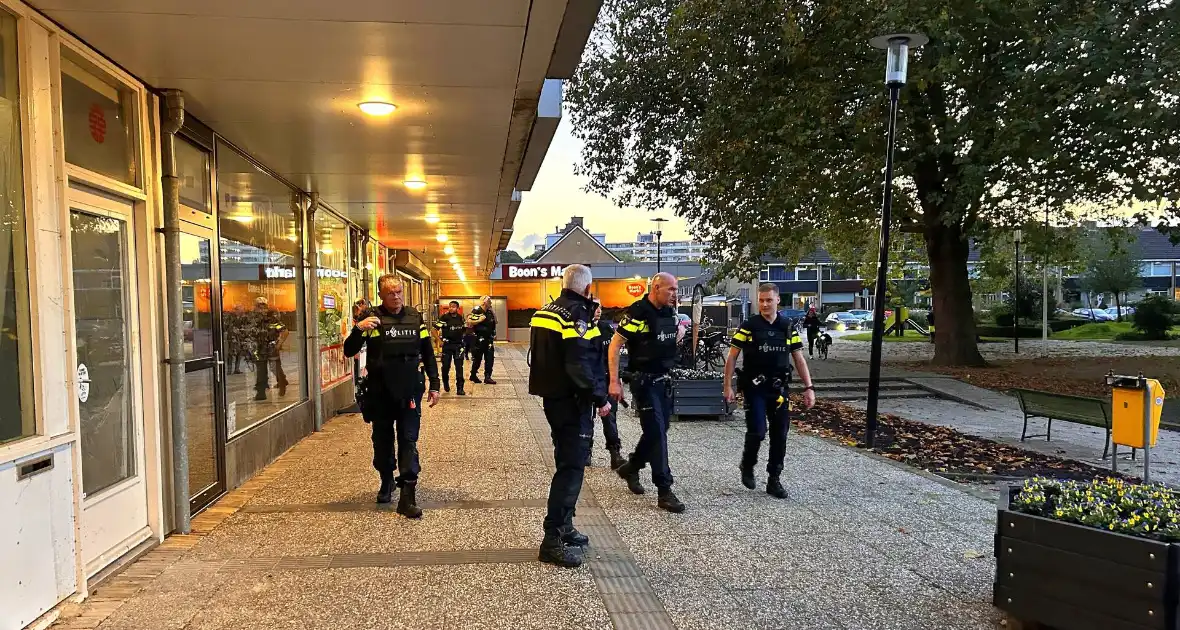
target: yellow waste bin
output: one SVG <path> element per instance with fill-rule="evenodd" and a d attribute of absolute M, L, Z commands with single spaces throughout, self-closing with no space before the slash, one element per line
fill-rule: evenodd
<path fill-rule="evenodd" d="M 1138 379 L 1134 377 L 1116 377 L 1112 383 L 1112 442 L 1116 444 L 1140 449 L 1144 447 L 1145 396 L 1143 382 L 1150 393 L 1151 415 L 1150 439 L 1152 448 L 1156 445 L 1160 420 L 1165 398 L 1165 390 L 1157 379 Z"/>

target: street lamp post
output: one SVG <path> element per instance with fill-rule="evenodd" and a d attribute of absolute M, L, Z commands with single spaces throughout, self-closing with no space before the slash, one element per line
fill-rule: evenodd
<path fill-rule="evenodd" d="M 1020 295 L 1020 245 L 1022 237 L 1022 230 L 1017 228 L 1014 232 L 1015 255 L 1014 278 L 1013 324 L 1014 340 L 1014 352 L 1019 354 L 1019 325 Z"/>
<path fill-rule="evenodd" d="M 662 233 L 662 224 L 667 221 L 667 219 L 661 218 L 655 218 L 650 220 L 656 223 L 657 228 L 655 233 L 657 240 L 657 273 L 662 271 L 661 249 Z"/>
<path fill-rule="evenodd" d="M 873 38 L 870 43 L 873 47 L 887 51 L 886 83 L 889 97 L 886 164 L 879 248 L 879 258 L 875 288 L 874 308 L 866 425 L 865 448 L 872 448 L 875 442 L 880 385 L 886 292 L 892 198 L 893 158 L 896 139 L 896 122 L 901 88 L 906 82 L 909 49 L 918 49 L 929 41 L 927 36 L 920 34 L 890 34 Z"/>

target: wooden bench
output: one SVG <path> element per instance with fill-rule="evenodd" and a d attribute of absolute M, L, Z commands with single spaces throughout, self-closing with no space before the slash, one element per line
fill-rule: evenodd
<path fill-rule="evenodd" d="M 1050 442 L 1053 419 L 1102 428 L 1106 431 L 1103 459 L 1108 458 L 1111 441 L 1111 403 L 1106 400 L 1023 389 L 1012 389 L 1012 393 L 1017 396 L 1024 418 L 1021 441 L 1025 441 L 1029 437 L 1046 437 Z M 1027 436 L 1029 418 L 1044 417 L 1048 422 L 1046 434 Z"/>

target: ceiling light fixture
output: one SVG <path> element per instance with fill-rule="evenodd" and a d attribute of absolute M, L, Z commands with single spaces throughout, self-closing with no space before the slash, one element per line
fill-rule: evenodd
<path fill-rule="evenodd" d="M 434 214 L 425 216 L 425 221 L 429 224 L 438 224 L 440 221 L 440 217 Z"/>
<path fill-rule="evenodd" d="M 451 255 L 454 254 L 455 250 L 454 249 L 451 245 L 447 245 L 444 249 L 444 253 L 447 255 Z"/>
<path fill-rule="evenodd" d="M 427 187 L 427 182 L 423 180 L 419 179 L 410 179 L 403 182 L 406 188 L 413 190 L 419 190 L 423 189 Z"/>
<path fill-rule="evenodd" d="M 358 104 L 358 108 L 364 113 L 371 116 L 386 116 L 391 114 L 397 109 L 396 105 L 388 102 L 378 101 L 367 101 Z"/>
<path fill-rule="evenodd" d="M 228 217 L 229 219 L 240 223 L 247 224 L 252 223 L 255 219 L 254 215 L 239 215 L 237 216 L 232 216 Z"/>
<path fill-rule="evenodd" d="M 437 241 L 441 243 L 446 243 L 448 240 L 448 236 L 444 233 L 438 233 L 436 237 Z"/>

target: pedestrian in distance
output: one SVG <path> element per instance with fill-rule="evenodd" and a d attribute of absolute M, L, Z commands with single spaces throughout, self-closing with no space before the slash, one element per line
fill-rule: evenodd
<path fill-rule="evenodd" d="M 442 384 L 445 392 L 450 392 L 450 375 L 452 363 L 454 364 L 457 389 L 458 396 L 465 396 L 464 386 L 463 351 L 463 340 L 466 329 L 465 321 L 460 312 L 460 305 L 458 301 L 451 301 L 448 306 L 448 311 L 437 320 L 434 325 L 439 332 L 442 342 Z"/>
<path fill-rule="evenodd" d="M 394 486 L 401 489 L 396 511 L 409 518 L 420 518 L 423 514 L 416 501 L 416 487 L 420 472 L 417 444 L 420 427 L 424 372 L 429 381 L 428 404 L 433 408 L 439 399 L 439 378 L 430 334 L 421 313 L 404 303 L 404 286 L 399 276 L 388 274 L 379 278 L 378 286 L 381 303 L 356 324 L 344 344 L 345 355 L 352 358 L 365 348 L 367 373 L 366 388 L 360 400 L 364 420 L 372 425 L 373 465 L 379 474 L 381 482 L 377 497 L 378 504 L 391 504 Z M 397 480 L 392 476 L 395 468 L 400 472 Z"/>
<path fill-rule="evenodd" d="M 804 319 L 803 323 L 807 336 L 809 357 L 814 358 L 815 345 L 819 335 L 822 325 L 821 321 L 814 307 L 810 307 Z"/>
<path fill-rule="evenodd" d="M 677 277 L 664 271 L 655 275 L 650 282 L 649 292 L 630 306 L 620 326 L 615 332 L 608 350 L 610 377 L 610 396 L 616 400 L 623 399 L 623 388 L 619 368 L 619 355 L 624 344 L 628 349 L 631 396 L 633 406 L 640 419 L 642 435 L 628 461 L 616 470 L 634 494 L 644 494 L 645 490 L 639 478 L 639 471 L 649 464 L 652 469 L 651 478 L 658 491 L 658 506 L 668 512 L 681 513 L 687 508 L 672 491 L 674 479 L 670 468 L 667 435 L 672 407 L 669 373 L 675 362 L 678 332 L 678 320 L 673 309 L 678 289 Z"/>
<path fill-rule="evenodd" d="M 594 347 L 596 351 L 596 364 L 598 368 L 597 374 L 601 381 L 601 386 L 604 391 L 608 390 L 609 376 L 609 367 L 608 356 L 609 346 L 614 334 L 614 328 L 609 321 L 602 319 L 602 306 L 596 303 L 592 323 L 599 331 L 598 337 L 594 339 Z M 606 447 L 610 457 L 610 466 L 615 471 L 626 462 L 621 453 L 622 445 L 617 426 L 617 410 L 622 401 L 618 401 L 608 398 L 610 412 L 605 416 L 601 417 L 603 433 Z"/>
<path fill-rule="evenodd" d="M 598 355 L 593 346 L 600 330 L 591 324 L 595 305 L 589 298 L 592 275 L 589 267 L 575 264 L 566 267 L 562 276 L 562 291 L 558 297 L 533 315 L 530 322 L 530 346 L 532 354 L 529 381 L 529 393 L 541 397 L 554 448 L 555 473 L 552 478 L 543 525 L 543 537 L 538 558 L 543 562 L 565 567 L 581 566 L 583 559 L 582 548 L 589 544 L 589 538 L 574 527 L 575 507 L 581 490 L 593 432 L 592 409 L 604 418 L 610 411 L 603 380 L 598 376 Z"/>
<path fill-rule="evenodd" d="M 739 466 L 742 484 L 751 490 L 757 486 L 754 471 L 761 445 L 769 429 L 770 445 L 767 462 L 767 493 L 777 498 L 787 498 L 788 494 L 781 482 L 790 422 L 789 384 L 792 376 L 791 361 L 804 385 L 804 403 L 809 409 L 815 404 L 815 394 L 798 330 L 778 314 L 779 291 L 776 285 L 768 283 L 759 286 L 758 301 L 759 313 L 746 320 L 734 335 L 724 369 L 723 396 L 727 402 L 734 402 L 733 378 L 738 357 L 744 354 L 742 374 L 738 384 L 744 395 L 747 428 L 744 447 Z"/>
<path fill-rule="evenodd" d="M 492 378 L 495 354 L 494 342 L 496 334 L 497 323 L 490 296 L 483 296 L 480 301 L 480 306 L 473 310 L 467 321 L 475 336 L 471 374 L 469 380 L 473 383 L 485 383 L 495 385 L 496 381 Z M 482 362 L 484 377 L 482 381 L 477 376 Z"/>

